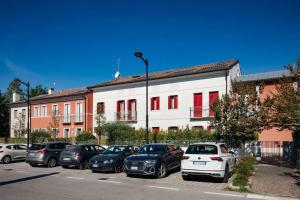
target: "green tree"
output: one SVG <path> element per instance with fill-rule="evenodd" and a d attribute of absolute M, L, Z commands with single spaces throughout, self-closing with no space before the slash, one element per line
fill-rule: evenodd
<path fill-rule="evenodd" d="M 105 133 L 104 127 L 103 126 L 105 123 L 106 119 L 103 113 L 99 114 L 96 114 L 95 120 L 96 122 L 95 132 L 98 136 L 99 137 L 99 141 L 101 141 L 102 137 Z"/>
<path fill-rule="evenodd" d="M 276 91 L 269 96 L 264 103 L 265 110 L 269 111 L 268 113 L 269 121 L 268 123 L 269 127 L 276 127 L 281 130 L 286 129 L 291 130 L 293 133 L 294 145 L 300 149 L 300 106 L 299 102 L 300 98 L 300 92 L 299 88 L 300 84 L 300 59 L 298 58 L 295 66 L 291 65 L 284 66 L 290 71 L 290 76 L 283 77 L 283 78 L 276 87 Z"/>
<path fill-rule="evenodd" d="M 15 137 L 18 138 L 23 138 L 25 135 L 27 131 L 27 130 L 25 126 L 25 115 L 21 113 L 20 112 L 15 123 L 12 128 L 13 128 L 14 134 Z"/>
<path fill-rule="evenodd" d="M 39 85 L 35 86 L 36 87 L 30 89 L 30 97 L 38 96 L 40 95 L 47 94 L 47 88 L 46 88 L 41 85 Z"/>
<path fill-rule="evenodd" d="M 215 113 L 215 117 L 212 122 L 212 124 L 215 128 L 217 132 L 218 139 L 221 139 L 232 142 L 238 142 L 242 144 L 249 140 L 253 140 L 257 139 L 258 135 L 263 129 L 265 126 L 265 122 L 266 120 L 263 107 L 261 109 L 261 103 L 258 98 L 256 88 L 254 84 L 247 83 L 241 82 L 233 82 L 232 85 L 232 90 L 228 95 L 223 95 L 221 99 L 216 101 L 213 107 Z"/>
<path fill-rule="evenodd" d="M 13 92 L 15 92 L 19 94 L 20 94 L 21 98 L 24 98 L 25 94 L 21 87 L 21 83 L 19 81 L 15 80 L 14 80 L 10 82 L 8 87 L 7 90 L 6 94 L 9 98 L 10 101 L 12 101 L 12 96 Z"/>
<path fill-rule="evenodd" d="M 8 137 L 9 135 L 9 102 L 9 98 L 4 94 L 0 91 L 0 137 Z"/>

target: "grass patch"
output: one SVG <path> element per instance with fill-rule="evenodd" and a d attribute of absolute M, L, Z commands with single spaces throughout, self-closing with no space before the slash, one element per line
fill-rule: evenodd
<path fill-rule="evenodd" d="M 245 157 L 240 160 L 240 161 L 235 167 L 235 173 L 236 175 L 234 179 L 233 180 L 233 186 L 237 186 L 241 189 L 238 191 L 243 192 L 249 192 L 249 177 L 253 174 L 255 162 L 255 158 L 251 157 Z"/>

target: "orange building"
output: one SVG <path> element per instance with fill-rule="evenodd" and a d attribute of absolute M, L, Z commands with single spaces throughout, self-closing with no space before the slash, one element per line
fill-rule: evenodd
<path fill-rule="evenodd" d="M 48 94 L 35 97 L 31 98 L 31 131 L 38 130 L 42 129 L 50 132 L 54 135 L 59 138 L 65 138 L 74 137 L 82 131 L 87 131 L 92 132 L 93 112 L 93 93 L 89 90 L 85 88 L 80 88 L 78 89 L 64 90 L 54 93 L 53 89 L 49 89 Z"/>

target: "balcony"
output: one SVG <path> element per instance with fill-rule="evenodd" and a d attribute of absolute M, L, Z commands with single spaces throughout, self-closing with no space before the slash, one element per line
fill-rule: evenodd
<path fill-rule="evenodd" d="M 190 107 L 190 119 L 193 120 L 206 120 L 214 117 L 215 116 L 215 112 L 208 106 L 206 107 L 202 107 L 202 106 L 200 107 Z"/>
<path fill-rule="evenodd" d="M 124 113 L 126 112 L 116 112 L 115 115 L 115 120 L 118 121 L 134 122 L 138 121 L 137 120 L 137 112 L 135 111 L 127 111 L 129 112 Z"/>

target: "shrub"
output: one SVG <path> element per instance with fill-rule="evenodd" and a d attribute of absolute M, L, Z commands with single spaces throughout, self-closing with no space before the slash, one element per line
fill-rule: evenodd
<path fill-rule="evenodd" d="M 51 139 L 51 134 L 44 130 L 36 130 L 32 132 L 31 133 L 31 137 L 32 143 L 40 142 L 44 142 L 49 140 L 50 137 Z"/>
<path fill-rule="evenodd" d="M 82 131 L 80 134 L 75 137 L 76 142 L 87 142 L 92 140 L 96 140 L 96 137 L 91 133 L 86 131 Z"/>
<path fill-rule="evenodd" d="M 248 180 L 249 178 L 252 174 L 254 170 L 255 158 L 251 157 L 245 157 L 240 160 L 240 161 L 235 167 L 235 171 L 236 175 L 235 179 L 233 181 L 233 185 L 238 186 L 239 186 L 242 188 L 248 185 Z"/>

